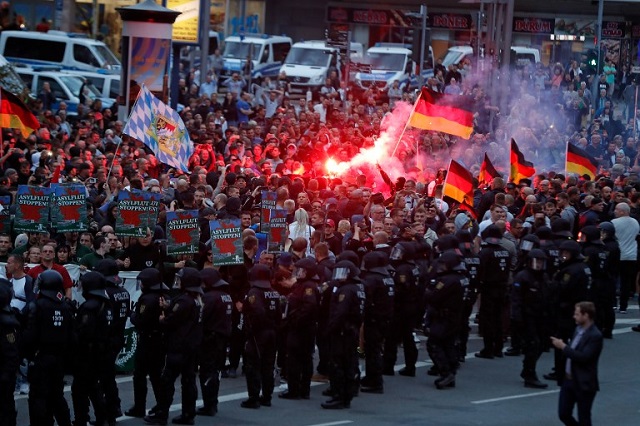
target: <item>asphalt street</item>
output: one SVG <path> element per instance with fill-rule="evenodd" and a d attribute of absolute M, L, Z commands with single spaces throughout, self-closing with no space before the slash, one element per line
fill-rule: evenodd
<path fill-rule="evenodd" d="M 244 376 L 233 379 L 222 379 L 219 412 L 216 417 L 197 417 L 196 425 L 277 425 L 286 426 L 381 425 L 546 425 L 561 424 L 556 415 L 559 388 L 550 381 L 548 389 L 540 390 L 525 388 L 519 376 L 522 357 L 510 357 L 491 360 L 477 359 L 472 354 L 481 348 L 481 339 L 472 333 L 467 359 L 458 373 L 455 389 L 437 390 L 432 383 L 435 378 L 425 374 L 430 364 L 423 342 L 420 346 L 418 370 L 415 378 L 385 376 L 385 393 L 381 395 L 362 394 L 353 400 L 351 410 L 323 410 L 319 404 L 328 398 L 321 395 L 327 384 L 312 383 L 311 400 L 291 401 L 280 400 L 274 395 L 273 405 L 255 410 L 240 408 L 240 402 L 247 397 Z M 640 333 L 633 332 L 630 327 L 640 323 L 640 319 L 637 305 L 632 305 L 627 315 L 618 314 L 613 340 L 606 340 L 599 367 L 601 389 L 596 398 L 593 409 L 593 425 L 637 425 L 640 414 L 638 355 L 640 351 Z M 130 376 L 120 376 L 118 380 L 123 411 L 132 405 L 132 384 Z M 18 411 L 18 425 L 28 425 L 27 395 L 15 395 Z M 538 364 L 538 375 L 549 372 L 553 362 L 552 353 L 544 353 Z M 180 414 L 180 391 L 178 378 L 171 418 Z M 143 420 L 122 417 L 117 420 L 119 425 L 143 425 Z M 150 393 L 147 408 L 155 404 Z M 70 391 L 68 386 L 65 394 L 70 402 Z"/>

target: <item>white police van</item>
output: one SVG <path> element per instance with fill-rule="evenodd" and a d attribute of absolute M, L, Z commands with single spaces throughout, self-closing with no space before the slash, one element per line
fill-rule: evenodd
<path fill-rule="evenodd" d="M 97 90 L 102 98 L 116 100 L 120 94 L 120 87 L 121 75 L 103 71 L 93 72 L 88 72 L 72 70 L 64 70 L 63 68 L 62 72 L 67 74 L 79 76 L 90 81 Z"/>
<path fill-rule="evenodd" d="M 60 102 L 65 102 L 67 106 L 68 116 L 76 116 L 78 113 L 78 106 L 80 102 L 80 92 L 85 84 L 85 79 L 78 75 L 74 75 L 59 71 L 55 71 L 44 69 L 38 69 L 23 67 L 16 67 L 16 72 L 24 82 L 30 89 L 33 95 L 37 97 L 41 90 L 45 82 L 48 82 L 56 100 L 51 109 L 54 113 L 59 108 Z M 109 108 L 113 105 L 114 99 L 103 98 L 98 90 L 90 84 L 84 86 L 88 89 L 87 96 L 93 100 L 98 99 L 102 101 L 102 108 Z"/>
<path fill-rule="evenodd" d="M 291 89 L 291 94 L 296 95 L 304 94 L 308 91 L 315 93 L 324 85 L 332 70 L 337 71 L 340 78 L 343 65 L 339 56 L 339 49 L 332 46 L 328 46 L 325 41 L 314 40 L 295 43 L 279 71 L 286 73 Z M 352 60 L 361 60 L 363 48 L 361 43 L 350 42 L 350 56 Z"/>
<path fill-rule="evenodd" d="M 259 81 L 265 77 L 276 78 L 278 75 L 283 62 L 291 48 L 292 42 L 291 38 L 284 36 L 249 34 L 245 36 L 230 36 L 225 39 L 223 55 L 224 65 L 221 75 L 223 79 L 229 77 L 235 72 L 242 73 L 249 57 L 252 62 L 252 68 L 251 79 Z"/>
<path fill-rule="evenodd" d="M 403 44 L 389 43 L 378 43 L 376 46 L 369 48 L 366 53 L 364 59 L 364 63 L 370 69 L 366 72 L 357 72 L 355 75 L 355 84 L 359 89 L 364 90 L 375 87 L 382 91 L 386 91 L 392 84 L 395 80 L 399 80 L 401 88 L 409 87 L 409 89 L 416 89 L 418 86 L 418 81 L 416 73 L 417 69 L 416 64 L 412 59 L 412 51 Z"/>
<path fill-rule="evenodd" d="M 23 64 L 30 66 L 53 66 L 65 69 L 91 71 L 103 69 L 119 71 L 121 66 L 120 61 L 103 42 L 88 38 L 84 35 L 51 30 L 45 33 L 33 31 L 1 31 L 0 36 L 0 52 L 9 62 Z"/>

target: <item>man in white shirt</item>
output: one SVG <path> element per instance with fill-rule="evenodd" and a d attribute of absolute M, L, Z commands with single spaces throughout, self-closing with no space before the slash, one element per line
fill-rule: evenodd
<path fill-rule="evenodd" d="M 627 314 L 628 299 L 630 294 L 635 288 L 635 280 L 637 272 L 637 245 L 636 238 L 640 232 L 640 225 L 635 218 L 630 217 L 630 206 L 624 202 L 616 205 L 614 212 L 616 218 L 610 221 L 614 226 L 620 250 L 620 313 Z"/>

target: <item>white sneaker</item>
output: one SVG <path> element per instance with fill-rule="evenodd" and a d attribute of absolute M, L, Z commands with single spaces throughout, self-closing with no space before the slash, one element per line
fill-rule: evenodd
<path fill-rule="evenodd" d="M 29 393 L 29 383 L 23 383 L 20 385 L 19 392 L 22 395 L 28 395 Z"/>

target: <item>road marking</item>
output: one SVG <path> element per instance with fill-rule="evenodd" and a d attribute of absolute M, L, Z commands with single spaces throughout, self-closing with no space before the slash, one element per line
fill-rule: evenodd
<path fill-rule="evenodd" d="M 353 423 L 353 421 L 345 420 L 343 421 L 338 421 L 325 423 L 310 425 L 308 426 L 333 426 L 345 424 Z"/>
<path fill-rule="evenodd" d="M 482 404 L 503 401 L 517 399 L 530 397 L 551 394 L 557 393 L 561 390 L 557 389 L 559 390 L 554 390 L 538 392 L 518 395 L 514 395 L 503 397 L 489 399 L 476 401 L 471 401 L 472 404 Z"/>

